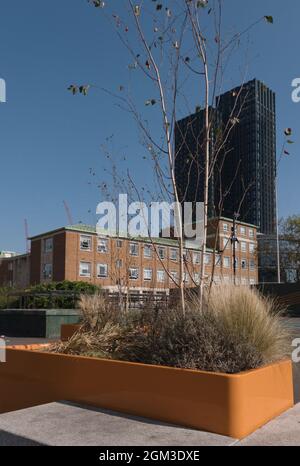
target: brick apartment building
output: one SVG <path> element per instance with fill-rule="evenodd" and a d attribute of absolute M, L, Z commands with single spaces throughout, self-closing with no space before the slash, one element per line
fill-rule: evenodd
<path fill-rule="evenodd" d="M 0 259 L 0 283 L 19 288 L 50 281 L 84 281 L 99 285 L 112 292 L 119 291 L 124 288 L 142 292 L 153 291 L 160 293 L 175 287 L 179 277 L 179 256 L 178 241 L 169 239 L 159 238 L 152 240 L 141 238 L 98 236 L 95 227 L 83 225 L 75 225 L 44 233 L 31 238 L 31 254 Z M 216 283 L 223 281 L 228 282 L 233 281 L 234 270 L 233 263 L 233 246 L 231 240 L 233 225 L 231 220 L 223 218 L 217 221 L 211 220 L 208 235 L 208 249 L 205 259 L 207 280 L 210 276 L 215 262 L 214 279 Z M 236 244 L 236 284 L 253 285 L 258 282 L 258 276 L 256 259 L 257 233 L 255 226 L 242 223 L 236 223 L 236 236 L 238 240 Z M 201 252 L 190 242 L 185 243 L 185 276 L 186 286 L 192 287 L 198 284 L 201 258 Z M 217 252 L 213 252 L 215 244 Z"/>

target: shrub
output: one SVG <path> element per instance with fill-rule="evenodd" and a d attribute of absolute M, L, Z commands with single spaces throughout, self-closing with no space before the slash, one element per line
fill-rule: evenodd
<path fill-rule="evenodd" d="M 77 306 L 77 302 L 81 294 L 94 294 L 100 290 L 99 286 L 84 282 L 62 281 L 64 282 L 53 282 L 41 284 L 33 286 L 26 290 L 27 293 L 32 294 L 27 301 L 27 307 L 33 309 L 47 309 L 51 308 L 64 309 L 71 309 Z M 65 295 L 60 295 L 55 292 L 66 292 Z M 34 294 L 38 294 L 35 297 Z"/>
<path fill-rule="evenodd" d="M 289 333 L 286 328 L 274 301 L 264 298 L 257 292 L 245 287 L 237 287 L 230 285 L 213 286 L 211 293 L 205 296 L 203 308 L 199 310 L 199 300 L 194 296 L 189 299 L 187 311 L 183 316 L 181 309 L 171 309 L 167 311 L 155 311 L 147 309 L 137 312 L 119 313 L 109 307 L 102 296 L 83 297 L 80 302 L 84 317 L 83 329 L 68 342 L 57 345 L 52 350 L 65 353 L 91 355 L 127 361 L 233 374 L 257 368 L 285 358 L 289 351 Z"/>

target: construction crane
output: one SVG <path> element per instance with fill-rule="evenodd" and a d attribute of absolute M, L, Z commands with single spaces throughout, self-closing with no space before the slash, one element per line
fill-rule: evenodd
<path fill-rule="evenodd" d="M 69 207 L 66 201 L 64 200 L 63 202 L 65 210 L 66 210 L 67 217 L 68 219 L 69 225 L 74 225 L 73 218 Z"/>
<path fill-rule="evenodd" d="M 28 223 L 27 219 L 24 219 L 24 229 L 25 233 L 26 249 L 26 253 L 30 253 L 30 245 L 29 234 Z"/>

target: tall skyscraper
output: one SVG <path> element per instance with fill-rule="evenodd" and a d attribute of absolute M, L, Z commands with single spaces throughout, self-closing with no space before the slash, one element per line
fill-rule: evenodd
<path fill-rule="evenodd" d="M 227 92 L 216 99 L 216 108 L 210 112 L 213 116 L 210 141 L 213 154 L 218 132 L 223 131 L 229 121 L 235 120 L 235 124 L 230 132 L 223 150 L 219 155 L 211 174 L 210 185 L 210 215 L 221 214 L 232 219 L 235 212 L 240 212 L 240 220 L 258 226 L 258 230 L 262 233 L 270 235 L 275 234 L 276 230 L 276 120 L 275 94 L 261 82 L 255 79 L 243 85 Z M 176 174 L 180 193 L 185 192 L 184 201 L 203 201 L 204 146 L 204 130 L 204 112 L 200 111 L 178 122 L 176 130 Z"/>

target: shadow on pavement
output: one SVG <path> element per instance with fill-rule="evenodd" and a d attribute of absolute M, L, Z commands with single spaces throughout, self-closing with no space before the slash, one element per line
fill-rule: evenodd
<path fill-rule="evenodd" d="M 40 443 L 37 442 L 27 438 L 1 430 L 0 431 L 0 446 L 45 446 L 44 444 Z"/>

